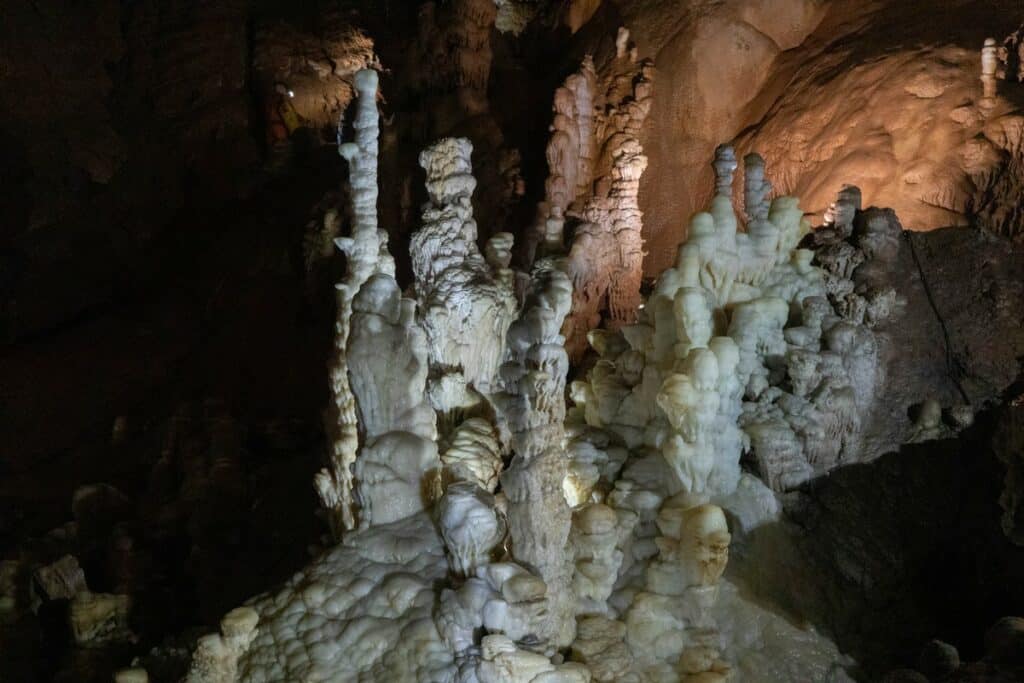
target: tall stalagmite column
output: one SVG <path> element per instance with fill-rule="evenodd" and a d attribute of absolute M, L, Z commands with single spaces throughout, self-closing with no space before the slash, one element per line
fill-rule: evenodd
<path fill-rule="evenodd" d="M 501 368 L 507 391 L 496 400 L 512 436 L 513 461 L 500 478 L 508 500 L 508 519 L 513 558 L 538 574 L 547 585 L 545 622 L 539 625 L 538 636 L 558 648 L 568 646 L 574 635 L 572 576 L 572 554 L 565 552 L 571 525 L 571 511 L 564 497 L 563 488 L 568 462 L 564 447 L 565 385 L 569 364 L 560 328 L 571 304 L 571 283 L 563 272 L 553 269 L 534 275 L 534 289 L 520 318 L 509 328 L 508 347 L 510 360 Z"/>
<path fill-rule="evenodd" d="M 361 287 L 374 273 L 380 272 L 394 276 L 394 263 L 387 250 L 387 233 L 378 228 L 377 203 L 378 192 L 377 173 L 379 118 L 376 102 L 378 75 L 374 70 L 362 70 L 355 75 L 355 86 L 358 96 L 355 120 L 355 141 L 341 144 L 338 152 L 349 162 L 353 221 L 351 237 L 338 238 L 335 243 L 346 254 L 347 272 L 344 280 L 336 285 L 337 301 L 334 348 L 328 365 L 330 388 L 332 399 L 325 418 L 325 428 L 329 442 L 329 465 L 317 474 L 315 484 L 335 538 L 355 526 L 355 512 L 352 491 L 352 469 L 358 448 L 358 419 L 355 401 L 349 382 L 346 353 L 353 300 Z"/>

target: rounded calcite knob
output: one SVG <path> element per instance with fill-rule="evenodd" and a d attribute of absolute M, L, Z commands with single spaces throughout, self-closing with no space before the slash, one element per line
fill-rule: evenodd
<path fill-rule="evenodd" d="M 115 673 L 114 678 L 114 683 L 149 683 L 149 678 L 145 669 L 141 668 L 130 668 L 128 669 L 123 669 Z"/>

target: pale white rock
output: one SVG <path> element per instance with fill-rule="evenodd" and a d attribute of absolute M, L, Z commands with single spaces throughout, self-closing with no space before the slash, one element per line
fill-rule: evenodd
<path fill-rule="evenodd" d="M 352 326 L 348 342 L 348 360 L 350 383 L 358 405 L 366 442 L 392 431 L 410 432 L 432 440 L 436 437 L 435 416 L 425 398 L 428 367 L 426 337 L 415 321 L 415 301 L 403 298 L 394 277 L 379 273 L 368 278 L 353 301 L 351 318 Z"/>
<path fill-rule="evenodd" d="M 827 639 L 747 600 L 724 576 L 732 542 L 743 555 L 758 549 L 752 533 L 782 519 L 777 492 L 840 464 L 857 447 L 860 421 L 878 384 L 878 341 L 861 320 L 884 317 L 894 303 L 871 268 L 892 257 L 893 235 L 859 211 L 859 196 L 848 188 L 838 202 L 831 233 L 807 238 L 816 252 L 797 248 L 808 227 L 796 199 L 772 196 L 761 158 L 745 159 L 746 221 L 740 221 L 730 201 L 736 154 L 724 146 L 716 156 L 716 195 L 709 210 L 692 218 L 689 237 L 643 307 L 602 330 L 564 325 L 585 282 L 572 264 L 588 243 L 630 248 L 640 214 L 629 205 L 642 167 L 636 136 L 650 79 L 636 80 L 636 55 L 622 31 L 611 89 L 640 96 L 613 113 L 598 107 L 605 95 L 582 72 L 555 95 L 556 129 L 549 152 L 560 170 L 548 188 L 557 205 L 591 223 L 563 260 L 552 254 L 536 262 L 531 275 L 509 274 L 511 239 L 500 233 L 479 252 L 470 201 L 474 185 L 468 142 L 448 138 L 427 149 L 422 159 L 430 198 L 412 248 L 415 301 L 403 298 L 390 272 L 370 271 L 351 304 L 344 359 L 359 437 L 353 471 L 363 524 L 276 592 L 250 602 L 259 626 L 237 656 L 226 654 L 225 635 L 203 639 L 196 660 L 237 665 L 238 681 L 381 681 L 449 683 L 619 681 L 625 683 L 742 680 L 843 680 L 844 659 Z M 569 364 L 564 331 L 577 328 L 599 358 L 566 393 Z M 586 159 L 581 137 L 601 140 L 622 135 Z M 748 450 L 764 481 L 739 471 L 743 452 Z M 604 179 L 608 186 L 585 190 L 588 177 Z M 629 306 L 606 291 L 608 306 Z M 511 288 L 523 286 L 521 311 Z M 592 118 L 579 115 L 589 96 Z"/>
<path fill-rule="evenodd" d="M 733 177 L 738 165 L 734 150 L 732 146 L 723 144 L 718 146 L 715 151 L 715 156 L 712 164 L 715 174 L 715 183 L 716 195 L 727 197 L 731 201 L 733 190 Z"/>
<path fill-rule="evenodd" d="M 231 683 L 238 679 L 238 660 L 249 648 L 257 634 L 258 613 L 250 607 L 243 607 L 230 611 L 221 621 L 219 634 L 209 634 L 200 638 L 188 673 L 183 683 Z"/>
<path fill-rule="evenodd" d="M 353 468 L 360 507 L 360 527 L 390 522 L 426 509 L 439 492 L 441 462 L 437 451 L 435 414 L 426 399 L 427 363 L 427 341 L 414 316 L 415 302 L 402 298 L 393 277 L 382 272 L 368 278 L 353 301 L 347 360 L 351 386 L 363 423 L 364 443 Z"/>
<path fill-rule="evenodd" d="M 471 575 L 477 567 L 488 562 L 491 551 L 502 541 L 505 535 L 505 523 L 496 511 L 493 496 L 472 482 L 458 482 L 448 486 L 437 507 L 438 524 L 447 549 L 454 573 L 458 576 Z"/>
<path fill-rule="evenodd" d="M 782 331 L 789 314 L 789 305 L 782 299 L 775 297 L 756 298 L 735 307 L 730 321 L 728 335 L 733 338 L 739 348 L 739 362 L 737 370 L 747 396 L 757 398 L 771 383 L 771 369 L 768 364 L 780 365 L 786 351 L 786 342 Z"/>
<path fill-rule="evenodd" d="M 868 404 L 862 401 L 878 384 L 876 344 L 871 331 L 835 312 L 828 279 L 854 292 L 853 274 L 867 257 L 842 272 L 825 272 L 813 263 L 814 252 L 797 247 L 808 228 L 795 198 L 772 199 L 762 160 L 754 154 L 745 158 L 747 233 L 741 233 L 724 183 L 735 167 L 728 149 L 720 148 L 715 173 L 722 183 L 710 211 L 692 218 L 688 239 L 680 248 L 676 265 L 661 276 L 636 325 L 622 328 L 621 339 L 603 332 L 589 335 L 599 359 L 585 379 L 573 383 L 571 395 L 578 407 L 573 418 L 627 446 L 628 456 L 602 501 L 633 522 L 619 525 L 618 549 L 624 555 L 609 603 L 610 614 L 622 614 L 631 672 L 644 680 L 724 680 L 740 673 L 728 661 L 749 656 L 732 648 L 757 648 L 718 625 L 716 597 L 731 535 L 721 508 L 709 504 L 710 499 L 728 507 L 743 534 L 778 520 L 782 510 L 772 489 L 786 489 L 834 466 L 856 448 L 860 416 Z M 851 228 L 861 199 L 855 188 L 846 188 L 840 201 L 841 239 L 855 239 Z M 739 458 L 749 448 L 769 485 L 739 471 Z M 653 378 L 655 412 L 644 413 L 631 402 Z M 597 467 L 581 468 L 570 490 L 593 491 Z M 890 237 L 863 232 L 875 259 L 890 251 Z M 822 661 L 838 667 L 839 653 L 824 638 L 805 636 L 821 645 Z M 751 610 L 752 606 L 733 602 L 730 609 Z M 820 670 L 807 679 L 823 680 Z"/>
<path fill-rule="evenodd" d="M 508 235 L 501 236 L 489 246 L 490 262 L 484 258 L 476 244 L 477 230 L 472 211 L 471 197 L 476 184 L 471 165 L 472 144 L 465 138 L 446 138 L 425 149 L 420 156 L 420 165 L 426 170 L 426 185 L 430 201 L 423 208 L 421 229 L 412 235 L 410 244 L 416 296 L 420 307 L 420 322 L 428 339 L 430 364 L 438 368 L 458 368 L 469 385 L 484 393 L 496 390 L 497 369 L 503 357 L 501 342 L 515 317 L 517 306 L 507 269 Z M 500 343 L 480 343 L 481 337 Z M 434 405 L 443 412 L 448 407 Z"/>
<path fill-rule="evenodd" d="M 574 513 L 572 536 L 572 541 L 575 551 L 575 571 L 573 579 L 573 588 L 577 602 L 577 614 L 601 614 L 607 611 L 606 601 L 610 596 L 623 560 L 623 552 L 617 548 L 619 537 L 619 520 L 615 510 L 606 505 L 595 503 L 580 508 Z"/>
<path fill-rule="evenodd" d="M 361 506 L 360 528 L 393 522 L 428 509 L 440 493 L 440 464 L 436 442 L 410 432 L 395 431 L 384 434 L 362 449 L 354 469 L 357 485 L 358 498 Z"/>
<path fill-rule="evenodd" d="M 537 626 L 536 634 L 541 641 L 561 648 L 572 641 L 572 557 L 566 551 L 571 523 L 571 510 L 562 491 L 568 468 L 564 442 L 564 424 L 566 409 L 564 395 L 568 361 L 559 329 L 571 303 L 571 286 L 565 273 L 554 269 L 543 269 L 534 274 L 534 287 L 519 319 L 509 328 L 507 344 L 509 359 L 501 368 L 506 390 L 493 398 L 510 439 L 514 458 L 501 476 L 502 487 L 507 496 L 509 532 L 512 554 L 518 561 L 533 567 L 548 586 L 546 615 Z"/>
<path fill-rule="evenodd" d="M 423 683 L 454 681 L 456 671 L 451 650 L 444 644 L 431 616 L 436 600 L 434 585 L 449 573 L 443 545 L 428 514 L 417 514 L 392 523 L 354 532 L 290 580 L 277 593 L 260 596 L 249 605 L 260 616 L 256 636 L 238 661 L 238 680 L 260 683 L 312 680 L 336 683 L 382 680 Z"/>
<path fill-rule="evenodd" d="M 353 221 L 351 236 L 334 239 L 336 244 L 346 255 L 348 270 L 342 282 L 336 285 L 336 315 L 334 343 L 328 366 L 331 401 L 325 414 L 325 429 L 329 444 L 329 465 L 317 474 L 314 484 L 336 540 L 357 524 L 353 490 L 352 471 L 359 445 L 357 406 L 349 382 L 347 351 L 353 300 L 365 282 L 376 272 L 394 276 L 394 262 L 387 250 L 387 232 L 378 228 L 377 209 L 377 167 L 379 128 L 379 116 L 376 105 L 378 74 L 371 70 L 362 70 L 355 75 L 354 83 L 358 98 L 354 123 L 355 141 L 339 144 L 339 153 L 349 162 Z"/>
<path fill-rule="evenodd" d="M 733 680 L 773 683 L 786 683 L 796 681 L 851 683 L 853 679 L 844 671 L 853 662 L 840 653 L 834 643 L 811 628 L 799 628 L 777 613 L 743 597 L 742 591 L 724 578 L 719 584 L 718 599 L 713 609 L 714 617 L 722 636 L 723 652 L 727 653 L 733 672 Z"/>
<path fill-rule="evenodd" d="M 545 656 L 517 648 L 513 640 L 501 635 L 488 635 L 483 638 L 482 655 L 476 674 L 480 683 L 587 683 L 592 679 L 585 667 L 574 664 L 555 665 Z"/>
<path fill-rule="evenodd" d="M 489 493 L 493 493 L 497 487 L 499 475 L 503 467 L 502 451 L 497 432 L 494 426 L 484 418 L 474 417 L 462 422 L 454 431 L 449 446 L 440 457 L 445 469 L 445 479 L 451 481 L 471 481 Z"/>
<path fill-rule="evenodd" d="M 640 680 L 631 672 L 633 657 L 626 643 L 626 625 L 622 622 L 602 616 L 590 616 L 579 619 L 577 637 L 572 646 L 572 652 L 575 659 L 585 664 L 593 676 L 593 680 L 602 683 L 609 683 L 623 681 Z"/>
<path fill-rule="evenodd" d="M 943 439 L 951 436 L 952 432 L 943 422 L 942 407 L 940 403 L 933 399 L 926 399 L 919 407 L 918 416 L 915 422 L 908 442 L 922 442 Z"/>
<path fill-rule="evenodd" d="M 997 81 L 996 76 L 998 64 L 998 50 L 995 38 L 986 38 L 981 51 L 981 78 L 983 89 L 982 103 L 990 103 L 994 99 L 997 93 Z"/>

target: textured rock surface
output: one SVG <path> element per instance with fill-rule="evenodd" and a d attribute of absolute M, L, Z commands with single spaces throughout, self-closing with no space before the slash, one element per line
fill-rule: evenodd
<path fill-rule="evenodd" d="M 1001 525 L 1006 536 L 1018 546 L 1024 545 L 1024 483 L 1024 398 L 1019 382 L 1007 394 L 1007 403 L 996 426 L 993 441 L 994 452 L 1005 468 L 1002 490 L 999 501 L 1002 512 Z"/>
<path fill-rule="evenodd" d="M 284 86 L 289 104 L 304 124 L 315 129 L 327 129 L 331 132 L 355 95 L 352 78 L 358 70 L 372 67 L 376 62 L 373 41 L 352 24 L 352 18 L 334 7 L 324 7 L 313 26 L 307 27 L 298 22 L 270 21 L 258 26 L 253 41 L 252 67 L 260 97 L 269 99 L 275 98 L 275 85 Z"/>
<path fill-rule="evenodd" d="M 1009 233 L 1021 224 L 1012 189 L 1020 186 L 1019 125 L 1020 85 L 1001 81 L 995 107 L 981 115 L 980 50 L 986 36 L 1000 41 L 1017 27 L 1017 9 L 1011 0 L 947 3 L 940 8 L 900 2 L 817 2 L 809 0 L 674 3 L 654 0 L 646 2 L 605 2 L 591 23 L 619 21 L 629 28 L 643 55 L 651 55 L 660 69 L 649 128 L 642 141 L 651 163 L 640 187 L 648 252 L 644 273 L 654 276 L 669 264 L 672 249 L 682 238 L 678 222 L 705 204 L 712 188 L 699 170 L 719 142 L 737 138 L 739 153 L 761 149 L 769 165 L 779 171 L 777 186 L 781 192 L 801 196 L 808 211 L 822 212 L 843 183 L 856 183 L 865 191 L 865 205 L 892 206 L 908 228 L 918 230 L 965 223 L 976 215 L 991 229 Z M 582 40 L 590 45 L 595 38 L 583 31 Z"/>
<path fill-rule="evenodd" d="M 279 593 L 256 600 L 252 606 L 260 616 L 257 635 L 237 666 L 242 679 L 258 683 L 290 680 L 355 681 L 442 681 L 445 670 L 452 667 L 451 654 L 441 641 L 431 616 L 435 600 L 433 583 L 447 575 L 448 567 L 441 541 L 427 515 L 419 515 L 352 535 L 288 583 Z"/>
<path fill-rule="evenodd" d="M 944 408 L 966 404 L 978 409 L 988 402 L 997 399 L 1018 374 L 1018 359 L 1024 352 L 1024 335 L 1018 323 L 1024 313 L 1021 294 L 1024 259 L 1020 247 L 978 231 L 951 228 L 922 233 L 903 231 L 895 259 L 874 276 L 906 301 L 891 318 L 877 327 L 886 390 L 874 398 L 864 426 L 865 441 L 860 461 L 891 451 L 910 437 L 914 417 L 910 408 L 931 397 Z"/>
<path fill-rule="evenodd" d="M 866 203 L 892 207 L 909 229 L 922 230 L 974 221 L 983 227 L 1008 236 L 1019 235 L 1024 225 L 1014 198 L 1021 183 L 1022 120 L 1017 110 L 1024 92 L 1012 83 L 1002 84 L 992 102 L 982 97 L 980 78 L 981 26 L 974 45 L 955 38 L 922 36 L 922 46 L 870 59 L 862 41 L 842 37 L 806 49 L 781 96 L 759 122 L 737 140 L 739 149 L 760 149 L 779 174 L 777 184 L 782 192 L 799 194 L 817 212 L 844 182 L 854 183 L 862 189 Z M 912 21 L 913 10 L 894 9 L 880 12 L 871 24 L 877 41 L 884 42 L 887 32 L 895 40 L 901 27 Z M 977 27 L 975 8 L 963 10 Z M 825 92 L 842 93 L 841 97 L 827 97 Z M 822 95 L 813 105 L 816 91 Z"/>

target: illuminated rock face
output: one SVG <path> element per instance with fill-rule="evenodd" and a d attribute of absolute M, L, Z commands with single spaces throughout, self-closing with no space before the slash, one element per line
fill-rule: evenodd
<path fill-rule="evenodd" d="M 1018 95 L 1019 36 L 967 43 L 949 35 L 922 40 L 921 44 L 865 59 L 861 54 L 850 69 L 840 65 L 850 54 L 840 38 L 826 49 L 808 48 L 794 79 L 763 118 L 737 137 L 736 148 L 760 150 L 774 170 L 780 192 L 800 195 L 810 212 L 821 213 L 844 183 L 855 183 L 863 193 L 865 205 L 892 207 L 909 230 L 928 230 L 954 225 L 975 225 L 1017 240 L 1024 230 L 1024 220 L 1016 202 L 1008 199 L 1020 193 L 1022 119 L 1015 102 Z M 882 14 L 877 21 L 896 26 L 901 18 Z M 894 6 L 888 13 L 913 12 L 911 6 Z"/>
<path fill-rule="evenodd" d="M 675 248 L 684 237 L 678 220 L 702 209 L 713 195 L 713 184 L 699 171 L 718 142 L 732 140 L 740 158 L 752 150 L 764 155 L 779 193 L 801 197 L 803 208 L 819 217 L 845 183 L 856 184 L 863 192 L 865 206 L 893 207 L 908 231 L 975 225 L 1009 237 L 1021 234 L 1022 216 L 1015 198 L 1021 189 L 1020 114 L 1023 30 L 1007 36 L 1021 21 L 999 1 L 947 6 L 940 23 L 924 4 L 888 2 L 850 22 L 842 6 L 805 0 L 737 0 L 689 13 L 685 5 L 662 2 L 635 3 L 616 7 L 646 54 L 657 55 L 656 95 L 642 142 L 649 160 L 640 191 L 646 240 L 645 276 L 655 277 L 671 264 Z M 995 97 L 985 97 L 981 53 L 986 35 L 996 39 Z"/>
<path fill-rule="evenodd" d="M 642 216 L 638 201 L 640 182 L 648 161 L 638 140 L 652 103 L 653 64 L 648 60 L 638 61 L 636 48 L 630 44 L 628 30 L 621 28 L 617 37 L 615 58 L 598 73 L 589 55 L 578 72 L 572 75 L 555 91 L 551 137 L 546 150 L 549 174 L 545 184 L 545 199 L 539 207 L 538 220 L 531 238 L 531 251 L 548 256 L 567 255 L 567 271 L 574 283 L 573 304 L 563 329 L 570 358 L 578 361 L 587 347 L 586 335 L 605 319 L 612 330 L 634 321 L 639 306 L 643 259 Z M 572 244 L 566 244 L 564 234 L 567 221 L 574 227 Z"/>

